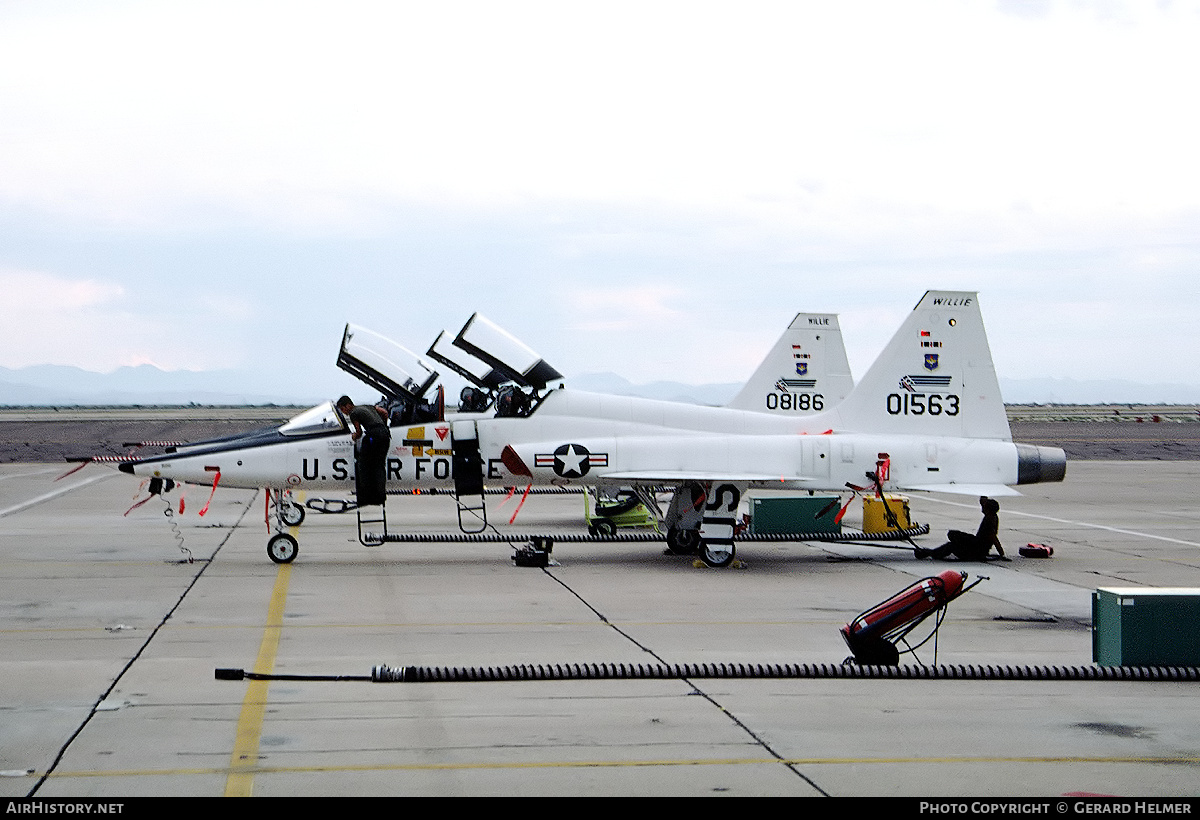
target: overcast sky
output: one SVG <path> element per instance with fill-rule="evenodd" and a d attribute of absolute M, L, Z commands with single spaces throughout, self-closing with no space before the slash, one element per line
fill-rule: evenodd
<path fill-rule="evenodd" d="M 564 374 L 612 370 L 631 380 L 742 381 L 797 311 L 838 312 L 856 379 L 928 288 L 978 290 L 1000 376 L 1200 383 L 1200 114 L 1200 3 L 1072 0 L 689 2 L 165 2 L 0 0 L 0 367 L 55 363 L 102 371 L 139 363 L 189 370 L 236 368 L 286 382 L 318 401 L 341 376 L 334 362 L 344 323 L 361 324 L 418 351 L 478 310 L 537 350 Z"/>

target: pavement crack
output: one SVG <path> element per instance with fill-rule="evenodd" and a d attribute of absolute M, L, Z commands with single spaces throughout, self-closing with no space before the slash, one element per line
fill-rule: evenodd
<path fill-rule="evenodd" d="M 198 562 L 198 571 L 181 593 L 177 601 L 148 635 L 146 639 L 130 658 L 108 687 L 94 703 L 78 727 L 63 744 L 54 759 L 28 793 L 26 798 L 32 798 L 57 768 L 68 750 L 98 712 L 108 711 L 110 707 L 105 706 L 110 696 L 124 676 L 141 657 L 161 630 L 181 605 L 211 564 L 212 560 L 237 530 L 245 516 L 254 506 L 254 501 L 257 497 L 257 491 L 246 505 L 240 516 L 208 560 Z"/>
<path fill-rule="evenodd" d="M 692 687 L 689 696 L 699 696 L 706 700 L 744 732 L 761 748 L 821 795 L 826 797 L 831 796 L 813 780 L 798 769 L 796 765 L 777 752 L 761 737 L 734 714 L 727 709 L 711 695 L 702 689 L 693 681 L 687 678 L 680 678 L 682 682 Z M 575 597 L 603 622 L 631 643 L 650 655 L 663 665 L 670 664 L 656 652 L 610 621 L 570 586 L 544 567 L 543 572 Z"/>

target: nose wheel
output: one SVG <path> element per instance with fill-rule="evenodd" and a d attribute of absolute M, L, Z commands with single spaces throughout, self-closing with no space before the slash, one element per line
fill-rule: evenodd
<path fill-rule="evenodd" d="M 291 500 L 287 500 L 279 507 L 279 519 L 287 526 L 298 526 L 305 520 L 305 509 L 300 505 Z"/>
<path fill-rule="evenodd" d="M 298 553 L 298 541 L 290 535 L 285 533 L 280 533 L 270 538 L 267 544 L 267 553 L 271 560 L 278 564 L 292 563 Z"/>
<path fill-rule="evenodd" d="M 282 525 L 287 527 L 298 526 L 305 520 L 305 508 L 294 499 L 292 489 L 268 489 L 268 500 L 274 502 L 276 520 Z"/>

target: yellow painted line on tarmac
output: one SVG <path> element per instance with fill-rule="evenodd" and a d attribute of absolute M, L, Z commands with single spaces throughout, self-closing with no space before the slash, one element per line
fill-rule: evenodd
<path fill-rule="evenodd" d="M 259 746 L 265 709 L 268 701 L 269 681 L 251 680 L 248 684 L 237 727 L 235 741 L 226 782 L 225 796 L 252 796 L 254 775 L 258 770 Z M 258 674 L 272 674 L 278 649 L 290 577 L 291 564 L 280 564 L 270 601 L 266 625 L 253 671 Z"/>
<path fill-rule="evenodd" d="M 296 766 L 271 766 L 255 767 L 253 773 L 272 774 L 433 771 L 504 770 L 674 767 L 697 766 L 751 766 L 774 765 L 810 766 L 829 765 L 862 765 L 1027 764 L 1194 765 L 1200 762 L 1200 757 L 1163 757 L 1141 756 L 1108 757 L 1070 756 L 970 756 L 944 757 L 902 757 L 880 758 L 845 757 L 813 758 L 736 758 L 561 761 L 429 763 Z M 198 767 L 154 770 L 62 771 L 51 773 L 50 777 L 60 779 L 64 778 L 209 775 L 222 773 L 223 769 Z"/>

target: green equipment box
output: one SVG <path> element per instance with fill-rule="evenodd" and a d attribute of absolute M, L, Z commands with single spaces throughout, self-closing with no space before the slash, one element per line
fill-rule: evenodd
<path fill-rule="evenodd" d="M 841 533 L 841 524 L 835 520 L 840 507 L 837 496 L 781 496 L 753 498 L 751 507 L 750 534 Z M 821 518 L 816 516 L 829 508 Z"/>
<path fill-rule="evenodd" d="M 1092 606 L 1093 634 L 1093 661 L 1103 666 L 1200 666 L 1200 589 L 1192 588 L 1123 587 L 1119 588 L 1099 588 L 1093 593 Z"/>

